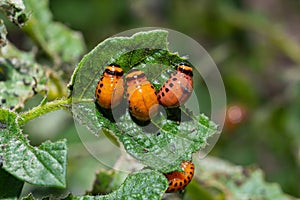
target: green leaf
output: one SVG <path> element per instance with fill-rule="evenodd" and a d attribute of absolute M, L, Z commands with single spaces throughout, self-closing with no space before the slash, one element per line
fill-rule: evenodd
<path fill-rule="evenodd" d="M 198 116 L 198 118 L 182 122 L 178 125 L 176 122 L 165 119 L 161 121 L 162 126 L 158 133 L 156 134 L 152 132 L 147 132 L 133 122 L 128 114 L 123 116 L 119 125 L 121 131 L 116 133 L 119 139 L 123 144 L 127 152 L 147 166 L 154 168 L 165 173 L 173 171 L 181 171 L 180 164 L 183 160 L 191 160 L 191 154 L 206 146 L 206 139 L 216 132 L 217 126 L 209 120 L 206 116 L 202 115 Z"/>
<path fill-rule="evenodd" d="M 0 185 L 1 185 L 0 190 L 0 199 L 17 199 L 21 193 L 23 186 L 24 182 L 19 180 L 10 174 L 8 173 L 0 167 Z M 0 156 L 0 166 L 1 166 L 2 159 Z"/>
<path fill-rule="evenodd" d="M 169 52 L 167 47 L 167 43 L 168 32 L 163 30 L 154 30 L 152 31 L 135 33 L 132 37 L 117 37 L 108 39 L 101 43 L 88 54 L 84 57 L 76 69 L 73 75 L 69 86 L 72 90 L 72 109 L 74 116 L 80 123 L 84 125 L 93 133 L 97 135 L 101 129 L 107 129 L 113 132 L 123 144 L 127 152 L 147 166 L 165 173 L 176 170 L 181 170 L 180 165 L 183 160 L 191 160 L 191 154 L 206 146 L 207 138 L 217 132 L 217 126 L 203 115 L 195 116 L 190 112 L 183 108 L 175 112 L 178 116 L 178 120 L 176 119 L 172 121 L 163 114 L 163 109 L 152 122 L 149 127 L 144 128 L 136 124 L 131 118 L 127 109 L 123 104 L 118 109 L 111 112 L 119 116 L 114 119 L 108 119 L 113 115 L 107 113 L 96 106 L 93 100 L 96 85 L 106 65 L 111 63 L 115 63 L 120 65 L 125 73 L 133 67 L 144 71 L 149 81 L 155 85 L 156 89 L 160 88 L 174 70 L 174 64 L 184 61 L 189 62 L 185 59 L 176 54 Z M 186 118 L 182 121 L 180 118 Z"/>
<path fill-rule="evenodd" d="M 25 101 L 34 95 L 38 93 L 45 93 L 46 89 L 46 78 L 44 70 L 42 66 L 36 63 L 34 57 L 33 53 L 28 53 L 20 51 L 14 47 L 10 42 L 6 46 L 1 49 L 2 53 L 2 57 L 0 59 L 0 106 L 3 108 L 17 109 L 23 107 Z"/>
<path fill-rule="evenodd" d="M 201 185 L 204 186 L 206 191 L 216 191 L 216 190 L 226 195 L 226 198 L 230 197 L 233 199 L 254 199 L 279 200 L 283 200 L 294 199 L 283 193 L 279 185 L 275 183 L 269 183 L 264 180 L 264 176 L 263 172 L 259 169 L 255 168 L 244 168 L 240 166 L 236 166 L 226 161 L 216 158 L 208 157 L 198 162 L 195 162 L 196 166 L 196 172 L 195 177 L 197 180 L 201 180 Z M 187 186 L 187 194 L 189 194 L 189 190 Z"/>
<path fill-rule="evenodd" d="M 24 3 L 26 8 L 26 12 L 31 13 L 29 19 L 24 27 L 24 31 L 26 31 L 39 45 L 49 57 L 53 59 L 54 63 L 58 65 L 64 62 L 73 64 L 78 62 L 79 57 L 82 55 L 85 50 L 85 46 L 84 44 L 82 35 L 78 32 L 73 31 L 71 30 L 61 23 L 55 22 L 52 21 L 52 15 L 49 9 L 49 4 L 48 0 L 25 0 Z"/>
<path fill-rule="evenodd" d="M 127 199 L 161 199 L 164 193 L 168 186 L 168 182 L 164 175 L 156 171 L 147 169 L 148 170 L 143 170 L 136 173 L 131 174 L 127 177 L 125 181 L 118 189 L 111 193 L 106 195 L 100 196 L 85 196 L 77 197 L 70 195 L 65 200 L 99 200 L 106 199 L 104 200 Z"/>
<path fill-rule="evenodd" d="M 27 15 L 25 12 L 25 7 L 22 0 L 1 0 L 0 3 L 0 9 L 2 9 L 5 13 L 10 21 L 21 27 L 22 25 L 23 27 L 24 23 L 27 19 Z"/>
<path fill-rule="evenodd" d="M 61 187 L 65 187 L 66 157 L 66 141 L 64 140 L 53 143 L 47 141 L 43 143 L 38 147 L 34 147 L 30 145 L 28 140 L 23 134 L 17 123 L 17 114 L 8 110 L 0 109 L 0 143 L 1 145 L 0 152 L 3 162 L 3 168 L 5 170 L 19 179 L 36 185 L 50 186 Z"/>

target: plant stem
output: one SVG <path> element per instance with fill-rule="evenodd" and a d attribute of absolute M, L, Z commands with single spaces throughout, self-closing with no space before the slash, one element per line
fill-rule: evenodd
<path fill-rule="evenodd" d="M 20 114 L 20 117 L 18 118 L 18 122 L 20 126 L 24 125 L 27 122 L 40 116 L 53 111 L 63 109 L 68 109 L 71 107 L 72 99 L 70 98 L 66 98 L 68 99 L 64 99 L 53 101 L 52 101 L 43 105 L 40 105 L 26 112 Z"/>

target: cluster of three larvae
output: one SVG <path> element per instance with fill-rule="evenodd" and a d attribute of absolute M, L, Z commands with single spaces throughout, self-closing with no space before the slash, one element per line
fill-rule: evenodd
<path fill-rule="evenodd" d="M 158 103 L 165 107 L 177 107 L 185 103 L 185 102 L 190 96 L 193 89 L 193 83 L 192 79 L 193 73 L 191 67 L 185 64 L 180 64 L 176 66 L 176 70 L 160 89 L 158 94 L 152 84 L 148 81 L 146 75 L 141 71 L 136 69 L 130 70 L 126 76 L 127 92 L 127 97 L 129 105 L 129 111 L 135 118 L 142 121 L 149 121 L 151 116 L 155 115 L 158 109 Z M 97 85 L 95 93 L 96 101 L 102 108 L 111 109 L 119 105 L 123 98 L 124 90 L 123 71 L 120 66 L 113 64 L 108 66 L 107 66 Z"/>

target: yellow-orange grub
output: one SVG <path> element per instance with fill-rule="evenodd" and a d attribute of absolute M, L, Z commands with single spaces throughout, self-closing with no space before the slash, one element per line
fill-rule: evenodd
<path fill-rule="evenodd" d="M 190 96 L 192 92 L 193 88 L 193 72 L 191 67 L 186 64 L 182 63 L 178 65 L 177 64 L 176 69 L 177 71 L 165 82 L 158 93 L 158 98 L 159 102 L 162 106 L 170 108 L 175 107 L 177 107 L 184 104 Z"/>
<path fill-rule="evenodd" d="M 119 66 L 115 64 L 110 64 L 112 65 L 107 66 L 104 71 L 103 74 L 97 84 L 95 92 L 96 102 L 102 107 L 107 109 L 111 109 L 119 105 L 123 98 L 124 92 L 124 82 L 122 77 L 123 75 L 123 71 L 120 66 Z"/>
<path fill-rule="evenodd" d="M 147 78 L 143 72 L 139 70 L 134 69 L 129 72 L 126 77 L 127 91 L 127 98 L 129 106 L 129 111 L 132 115 L 134 117 L 138 120 L 142 121 L 146 121 L 150 120 L 150 116 L 154 116 L 157 113 L 158 109 L 158 102 L 156 93 L 155 89 L 151 83 L 147 80 Z"/>
<path fill-rule="evenodd" d="M 183 172 L 176 171 L 165 174 L 166 178 L 168 179 L 168 183 L 169 185 L 166 191 L 167 193 L 176 192 L 185 188 L 189 183 L 192 179 L 194 174 L 194 164 L 190 161 L 184 161 L 181 163 L 181 167 L 183 171 Z"/>

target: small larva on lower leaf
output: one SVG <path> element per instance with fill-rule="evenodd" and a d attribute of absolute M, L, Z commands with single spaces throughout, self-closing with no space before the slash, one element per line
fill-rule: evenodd
<path fill-rule="evenodd" d="M 192 179 L 194 174 L 194 164 L 190 161 L 184 161 L 181 163 L 181 167 L 183 171 L 183 172 L 176 171 L 165 174 L 166 178 L 168 179 L 168 183 L 169 185 L 166 191 L 167 193 L 176 192 L 185 188 L 189 183 Z"/>

